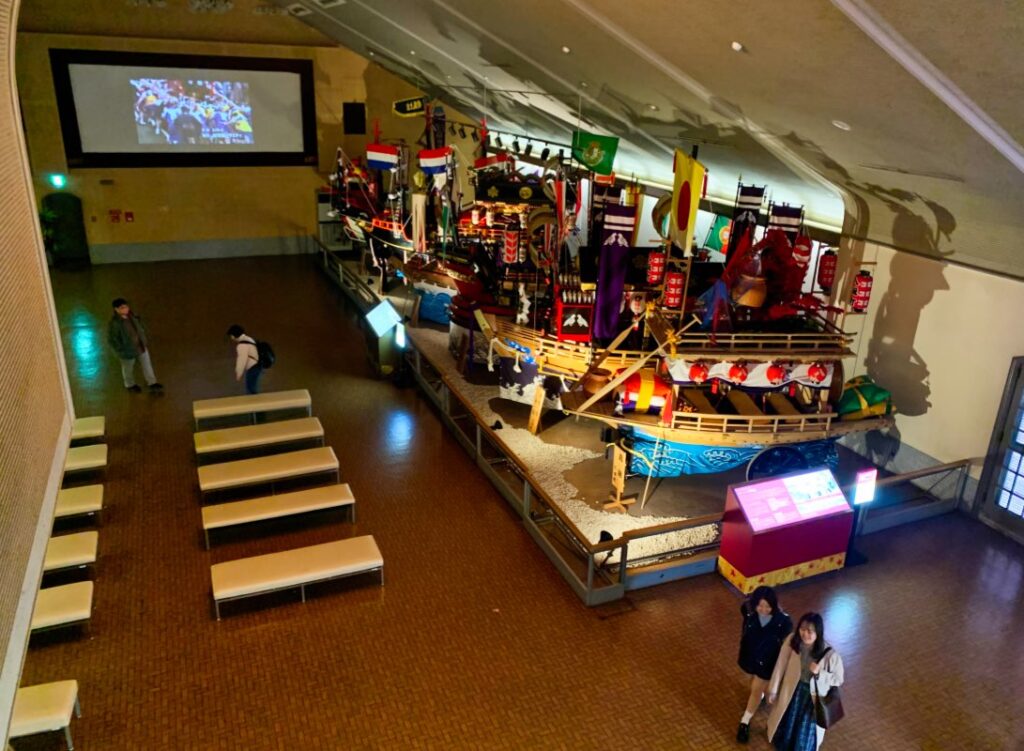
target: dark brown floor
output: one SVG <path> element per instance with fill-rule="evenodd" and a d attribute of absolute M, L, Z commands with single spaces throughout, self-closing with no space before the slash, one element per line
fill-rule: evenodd
<path fill-rule="evenodd" d="M 77 677 L 84 715 L 73 724 L 78 749 L 729 749 L 746 690 L 735 664 L 739 598 L 714 574 L 634 593 L 626 603 L 589 610 L 580 603 L 416 391 L 369 379 L 360 333 L 337 293 L 306 258 L 129 265 L 53 274 L 78 413 L 107 415 L 110 459 L 91 636 L 35 639 L 25 666 L 23 684 Z M 819 608 L 847 667 L 847 719 L 831 732 L 825 749 L 1024 749 L 1024 649 L 1024 550 L 966 517 L 949 516 L 863 539 L 869 564 L 783 589 L 783 604 L 794 614 Z M 360 505 L 358 526 L 328 513 L 304 525 L 265 525 L 222 539 L 209 554 L 202 549 L 190 420 L 190 401 L 237 391 L 224 330 L 237 321 L 274 344 L 279 360 L 264 382 L 267 389 L 306 387 Z M 303 606 L 292 593 L 235 605 L 221 623 L 212 618 L 209 596 L 209 563 L 356 534 L 374 533 L 386 559 L 386 586 L 364 581 L 325 585 Z M 124 393 L 103 336 L 112 296 L 129 297 L 151 327 L 156 371 L 168 390 L 164 397 Z M 765 749 L 763 712 L 755 719 L 755 749 Z M 60 738 L 51 736 L 17 748 L 59 748 Z"/>

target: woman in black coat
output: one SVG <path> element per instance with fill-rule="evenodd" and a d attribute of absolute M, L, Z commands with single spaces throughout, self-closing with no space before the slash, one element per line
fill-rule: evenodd
<path fill-rule="evenodd" d="M 770 586 L 760 586 L 740 605 L 743 621 L 738 664 L 751 678 L 751 689 L 748 701 L 737 732 L 737 742 L 748 743 L 750 730 L 749 724 L 760 705 L 772 675 L 782 644 L 793 632 L 793 625 L 790 616 L 778 606 L 776 594 Z"/>

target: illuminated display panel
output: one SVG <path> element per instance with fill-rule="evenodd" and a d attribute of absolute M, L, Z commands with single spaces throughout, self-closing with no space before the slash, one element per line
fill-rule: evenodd
<path fill-rule="evenodd" d="M 760 532 L 812 519 L 849 511 L 849 505 L 830 470 L 823 469 L 803 474 L 769 479 L 732 488 L 735 496 L 754 532 Z"/>

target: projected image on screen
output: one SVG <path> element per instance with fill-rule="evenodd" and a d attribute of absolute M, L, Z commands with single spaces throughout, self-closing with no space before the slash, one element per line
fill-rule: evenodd
<path fill-rule="evenodd" d="M 241 81 L 219 81 L 154 78 L 134 78 L 129 81 L 134 89 L 134 113 L 138 145 L 223 145 L 227 146 L 252 145 L 256 144 L 249 93 L 249 84 Z"/>

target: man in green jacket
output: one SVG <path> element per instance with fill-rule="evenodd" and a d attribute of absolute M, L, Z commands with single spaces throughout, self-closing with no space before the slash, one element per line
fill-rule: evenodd
<path fill-rule="evenodd" d="M 141 388 L 135 382 L 134 372 L 136 360 L 140 363 L 146 383 L 151 391 L 160 391 L 163 387 L 157 380 L 151 364 L 148 337 L 141 319 L 132 312 L 127 301 L 121 297 L 112 301 L 114 311 L 113 316 L 108 325 L 108 342 L 121 361 L 121 369 L 125 388 L 132 392 L 140 392 Z"/>

